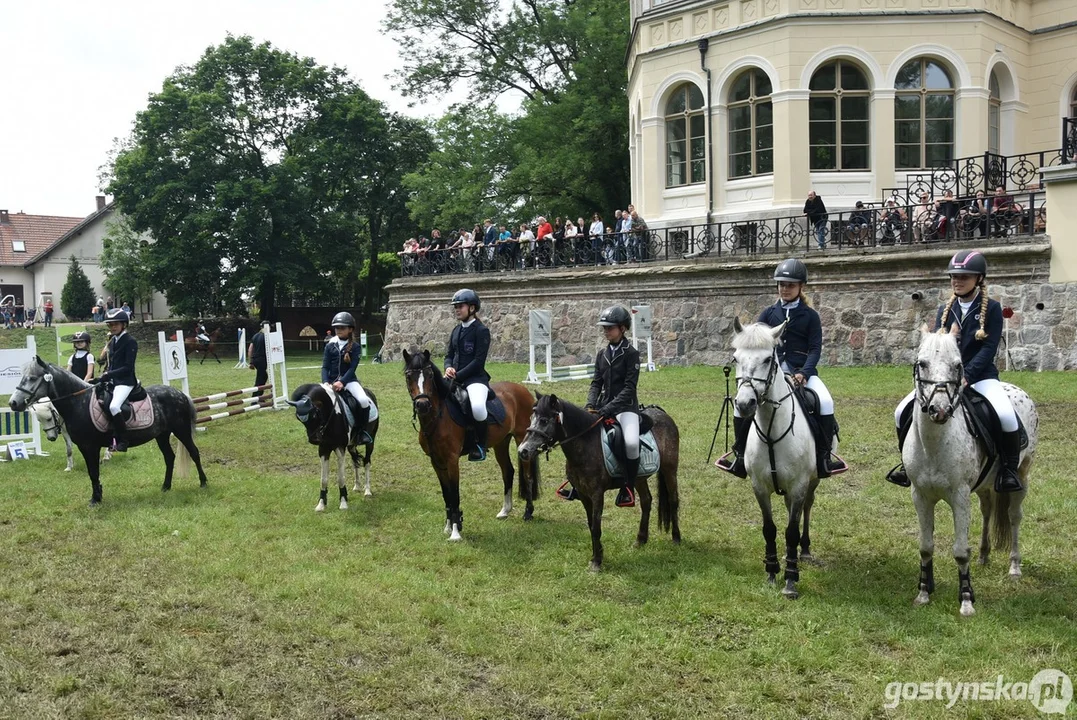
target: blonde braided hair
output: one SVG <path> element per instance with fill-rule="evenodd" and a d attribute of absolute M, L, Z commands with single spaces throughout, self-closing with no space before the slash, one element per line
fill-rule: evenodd
<path fill-rule="evenodd" d="M 980 326 L 975 335 L 975 339 L 983 341 L 987 337 L 987 333 L 983 326 L 986 324 L 988 301 L 988 294 L 985 280 L 982 278 L 976 283 L 980 291 L 981 299 L 980 315 L 981 319 Z M 947 323 L 948 323 L 952 307 L 958 296 L 952 293 L 951 297 L 946 304 L 941 317 L 941 323 L 937 334 L 947 334 L 949 331 Z"/>

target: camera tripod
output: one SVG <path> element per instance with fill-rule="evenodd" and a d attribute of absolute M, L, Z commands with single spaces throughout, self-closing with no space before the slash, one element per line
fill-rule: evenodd
<path fill-rule="evenodd" d="M 719 430 L 725 425 L 725 447 L 728 451 L 730 444 L 729 430 L 733 413 L 733 401 L 730 392 L 730 375 L 732 370 L 732 366 L 728 364 L 722 367 L 725 378 L 725 394 L 721 409 L 719 414 L 707 459 L 707 463 L 709 466 Z"/>

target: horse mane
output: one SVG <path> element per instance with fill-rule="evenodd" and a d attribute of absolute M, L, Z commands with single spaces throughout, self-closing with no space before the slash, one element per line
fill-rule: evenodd
<path fill-rule="evenodd" d="M 960 350 L 958 346 L 956 337 L 947 332 L 943 333 L 929 332 L 922 332 L 921 341 L 918 354 L 929 353 L 936 353 L 942 355 L 950 355 L 960 360 Z"/>
<path fill-rule="evenodd" d="M 734 350 L 760 350 L 771 351 L 775 345 L 772 328 L 764 323 L 754 323 L 743 327 L 741 332 L 735 334 L 732 343 Z"/>
<path fill-rule="evenodd" d="M 540 415 L 554 415 L 553 402 L 557 401 L 560 405 L 566 432 L 570 435 L 580 431 L 587 426 L 592 424 L 597 417 L 562 397 L 552 394 L 540 396 L 535 406 L 535 414 Z"/>
<path fill-rule="evenodd" d="M 451 393 L 451 389 L 449 381 L 445 379 L 441 370 L 438 365 L 423 352 L 414 351 L 410 355 L 410 360 L 408 364 L 409 369 L 420 371 L 428 364 L 434 371 L 435 381 L 435 387 L 438 393 L 439 398 L 444 398 L 449 397 Z"/>

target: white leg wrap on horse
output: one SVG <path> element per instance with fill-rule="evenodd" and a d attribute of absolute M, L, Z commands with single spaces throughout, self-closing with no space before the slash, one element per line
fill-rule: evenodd
<path fill-rule="evenodd" d="M 487 418 L 487 412 L 486 405 L 489 389 L 487 386 L 480 383 L 475 383 L 467 386 L 467 392 L 469 397 L 473 419 L 477 422 L 484 422 Z"/>
<path fill-rule="evenodd" d="M 998 415 L 1003 432 L 1013 432 L 1019 429 L 1016 413 L 1010 400 L 1000 381 L 996 379 L 985 379 L 973 384 L 972 388 L 985 397 L 992 406 Z"/>
<path fill-rule="evenodd" d="M 900 418 L 907 405 L 915 399 L 915 391 L 908 394 L 902 401 L 900 401 L 895 410 L 895 426 L 900 427 Z"/>
<path fill-rule="evenodd" d="M 365 465 L 365 483 L 364 496 L 368 497 L 372 496 L 370 476 L 370 467 L 369 463 Z"/>
<path fill-rule="evenodd" d="M 621 427 L 623 432 L 625 447 L 625 454 L 628 459 L 639 459 L 640 450 L 639 415 L 633 412 L 624 412 L 617 415 L 617 420 Z"/>
<path fill-rule="evenodd" d="M 506 493 L 504 497 L 503 507 L 496 517 L 499 519 L 504 519 L 508 517 L 512 509 L 512 497 L 511 493 Z"/>
<path fill-rule="evenodd" d="M 811 389 L 818 395 L 819 401 L 819 415 L 834 415 L 834 403 L 831 394 L 821 379 L 817 375 L 809 378 L 806 383 L 807 388 Z"/>

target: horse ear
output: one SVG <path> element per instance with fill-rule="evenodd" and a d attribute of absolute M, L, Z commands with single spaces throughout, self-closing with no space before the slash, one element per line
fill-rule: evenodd
<path fill-rule="evenodd" d="M 949 334 L 955 337 L 959 336 L 960 332 L 960 328 L 959 324 L 955 322 L 951 324 Z"/>
<path fill-rule="evenodd" d="M 537 390 L 535 390 L 535 393 L 536 403 L 544 396 Z"/>
<path fill-rule="evenodd" d="M 289 405 L 295 407 L 299 404 L 298 403 L 289 399 L 285 399 L 285 402 Z"/>
<path fill-rule="evenodd" d="M 410 363 L 411 356 L 406 348 L 403 351 L 403 357 L 405 364 L 406 365 Z"/>
<path fill-rule="evenodd" d="M 43 368 L 47 369 L 48 366 L 46 362 L 39 356 L 35 355 L 35 359 L 39 365 Z"/>
<path fill-rule="evenodd" d="M 926 335 L 931 334 L 931 330 L 926 322 L 921 325 L 920 331 L 922 335 Z"/>
<path fill-rule="evenodd" d="M 739 316 L 734 316 L 734 330 L 737 334 L 743 332 L 743 327 L 740 321 Z"/>
<path fill-rule="evenodd" d="M 427 349 L 423 351 L 423 355 L 428 362 L 430 359 L 430 351 Z"/>
<path fill-rule="evenodd" d="M 770 331 L 772 338 L 776 341 L 781 337 L 785 330 L 788 324 L 789 320 L 788 319 L 782 323 L 782 324 L 771 329 Z"/>

